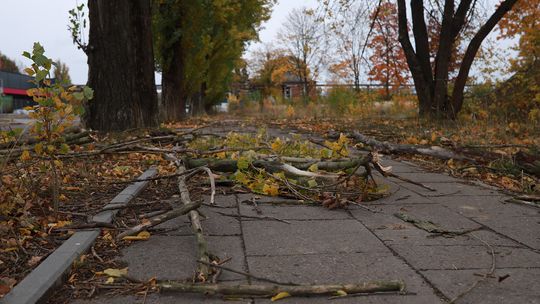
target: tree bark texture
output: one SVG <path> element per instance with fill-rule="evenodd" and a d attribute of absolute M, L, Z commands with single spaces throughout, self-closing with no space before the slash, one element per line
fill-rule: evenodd
<path fill-rule="evenodd" d="M 184 57 L 182 53 L 180 39 L 173 48 L 171 56 L 171 60 L 169 64 L 163 68 L 162 79 L 163 86 L 162 97 L 162 110 L 161 108 L 162 118 L 167 122 L 181 121 L 186 115 L 186 100 L 185 91 L 183 86 L 184 82 Z"/>
<path fill-rule="evenodd" d="M 307 285 L 292 286 L 268 285 L 232 285 L 210 284 L 198 284 L 170 281 L 172 282 L 159 282 L 158 285 L 163 291 L 169 291 L 193 293 L 228 295 L 241 296 L 258 296 L 269 297 L 277 294 L 281 292 L 287 292 L 291 296 L 301 296 L 334 295 L 338 292 L 342 291 L 348 294 L 384 292 L 391 292 L 389 291 L 399 292 L 403 291 L 405 287 L 404 283 L 400 281 L 374 281 L 355 284 Z"/>
<path fill-rule="evenodd" d="M 88 0 L 90 27 L 88 53 L 89 75 L 88 84 L 94 91 L 94 99 L 88 103 L 84 119 L 87 126 L 93 129 L 103 131 L 116 131 L 142 127 L 151 127 L 157 125 L 157 96 L 154 75 L 154 63 L 151 24 L 151 0 L 119 0 L 115 1 L 97 0 Z"/>

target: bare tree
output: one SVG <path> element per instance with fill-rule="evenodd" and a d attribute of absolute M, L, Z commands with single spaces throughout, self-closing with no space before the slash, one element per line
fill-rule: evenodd
<path fill-rule="evenodd" d="M 295 9 L 290 12 L 278 37 L 282 41 L 292 63 L 295 76 L 302 81 L 303 87 L 303 97 L 306 98 L 310 92 L 312 80 L 315 80 L 319 74 L 323 62 L 322 49 L 324 45 L 324 37 L 322 29 L 322 25 L 319 21 L 314 11 L 304 8 L 302 9 Z"/>
<path fill-rule="evenodd" d="M 457 42 L 467 27 L 467 22 L 474 13 L 477 0 L 461 0 L 456 8 L 456 0 L 429 0 L 434 9 L 427 10 L 423 0 L 411 0 L 410 4 L 415 46 L 412 45 L 407 24 L 407 6 L 405 0 L 397 0 L 398 6 L 399 39 L 406 55 L 408 64 L 412 74 L 420 105 L 420 115 L 426 117 L 455 119 L 461 109 L 463 102 L 465 85 L 468 79 L 471 66 L 482 43 L 501 18 L 510 10 L 517 0 L 503 0 L 489 18 L 479 28 L 472 36 L 461 61 L 458 74 L 453 85 L 452 94 L 449 93 L 449 74 L 452 61 L 452 55 L 456 47 Z M 433 61 L 430 61 L 430 44 L 428 30 L 425 19 L 425 14 L 440 14 L 440 30 L 438 34 L 438 43 Z"/>
<path fill-rule="evenodd" d="M 333 64 L 330 67 L 330 71 L 354 83 L 354 89 L 359 90 L 363 64 L 367 64 L 366 53 L 368 38 L 371 28 L 367 26 L 370 22 L 370 14 L 378 3 L 368 0 L 348 1 L 334 0 L 332 1 L 321 1 L 325 12 L 325 17 L 324 19 L 328 37 L 336 51 Z"/>

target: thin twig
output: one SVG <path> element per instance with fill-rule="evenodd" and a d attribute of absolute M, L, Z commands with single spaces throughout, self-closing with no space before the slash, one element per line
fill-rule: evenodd
<path fill-rule="evenodd" d="M 490 269 L 488 273 L 484 274 L 482 278 L 473 283 L 468 289 L 458 295 L 449 302 L 449 304 L 453 304 L 454 303 L 468 293 L 478 286 L 478 285 L 489 277 L 492 277 L 495 271 L 496 267 L 496 259 L 494 250 L 492 246 L 484 240 L 473 234 L 471 234 L 472 237 L 478 240 L 484 244 L 489 250 L 491 255 L 492 261 Z"/>
<path fill-rule="evenodd" d="M 290 224 L 290 222 L 286 220 L 281 219 L 269 216 L 255 216 L 241 215 L 229 214 L 217 211 L 215 212 L 217 213 L 224 216 L 239 218 L 259 219 L 260 220 L 273 220 L 281 222 L 288 224 Z"/>
<path fill-rule="evenodd" d="M 200 260 L 197 261 L 197 262 L 217 269 L 221 269 L 227 271 L 235 273 L 254 279 L 280 285 L 298 286 L 299 284 L 294 283 L 290 282 L 282 282 L 266 278 L 256 276 L 252 274 L 244 272 L 244 271 L 237 270 L 224 266 L 215 264 Z"/>

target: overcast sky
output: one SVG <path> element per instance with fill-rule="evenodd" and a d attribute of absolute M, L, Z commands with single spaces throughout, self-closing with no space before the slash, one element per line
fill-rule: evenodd
<path fill-rule="evenodd" d="M 52 1 L 36 0 L 1 0 L 0 5 L 0 52 L 12 59 L 25 66 L 29 65 L 29 61 L 21 56 L 22 52 L 26 50 L 30 51 L 34 42 L 38 41 L 45 47 L 46 55 L 54 59 L 59 59 L 66 63 L 70 69 L 70 74 L 73 82 L 77 84 L 84 84 L 87 79 L 87 64 L 85 54 L 73 45 L 70 34 L 67 29 L 68 21 L 68 11 L 76 6 L 76 0 L 56 0 Z M 296 7 L 316 5 L 316 0 L 296 1 L 281 1 L 275 8 L 271 20 L 265 25 L 265 29 L 260 33 L 261 41 L 271 41 L 289 11 Z M 79 4 L 87 1 L 78 0 Z"/>
<path fill-rule="evenodd" d="M 39 41 L 45 47 L 46 55 L 54 59 L 59 59 L 66 63 L 70 69 L 70 74 L 73 82 L 77 84 L 85 84 L 87 79 L 87 64 L 85 54 L 73 45 L 70 34 L 67 29 L 68 21 L 68 11 L 77 5 L 75 0 L 56 0 L 52 1 L 38 0 L 0 0 L 0 52 L 17 61 L 25 66 L 29 65 L 28 60 L 22 57 L 21 53 L 26 50 L 30 51 L 34 42 Z M 264 25 L 264 29 L 260 33 L 261 42 L 269 42 L 273 40 L 281 25 L 290 11 L 295 8 L 306 7 L 316 7 L 317 0 L 280 0 L 274 9 L 271 19 Z M 257 44 L 253 43 L 249 49 L 257 48 Z M 79 0 L 79 4 L 87 1 Z M 160 82 L 159 74 L 156 81 Z"/>

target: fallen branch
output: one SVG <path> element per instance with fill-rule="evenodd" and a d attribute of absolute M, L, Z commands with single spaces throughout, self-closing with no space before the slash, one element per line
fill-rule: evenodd
<path fill-rule="evenodd" d="M 538 201 L 531 201 L 514 198 L 511 198 L 504 201 L 511 203 L 512 203 L 525 205 L 535 207 L 540 207 L 540 202 Z"/>
<path fill-rule="evenodd" d="M 146 221 L 123 232 L 116 237 L 119 240 L 126 236 L 134 235 L 149 228 L 157 225 L 164 222 L 175 218 L 188 213 L 200 207 L 201 203 L 199 201 L 194 203 L 190 203 L 178 208 L 176 208 L 161 215 L 151 218 Z"/>
<path fill-rule="evenodd" d="M 416 154 L 425 155 L 445 160 L 453 159 L 456 160 L 467 160 L 475 163 L 475 160 L 438 146 L 421 146 L 406 144 L 395 144 L 387 142 L 382 142 L 355 131 L 348 136 L 359 142 L 370 146 L 380 152 L 391 154 Z"/>
<path fill-rule="evenodd" d="M 207 243 L 204 237 L 203 230 L 200 220 L 200 213 L 196 210 L 191 210 L 188 215 L 191 222 L 193 233 L 195 234 L 197 245 L 197 260 L 206 262 L 210 262 Z M 178 179 L 178 187 L 181 200 L 184 206 L 192 204 L 188 189 L 186 183 L 186 177 L 181 175 Z M 210 278 L 210 271 L 209 266 L 199 263 L 197 270 L 197 280 L 204 282 Z M 187 170 L 182 162 L 172 154 L 166 154 L 166 158 L 174 162 L 177 167 L 177 173 L 179 174 Z M 213 189 L 211 203 L 215 202 L 213 196 L 215 193 L 215 189 Z"/>
<path fill-rule="evenodd" d="M 169 281 L 171 282 L 159 282 L 158 285 L 163 291 L 169 291 L 206 294 L 214 295 L 218 294 L 232 296 L 248 296 L 270 297 L 285 291 L 291 296 L 304 296 L 333 295 L 343 292 L 347 294 L 369 293 L 395 291 L 400 292 L 404 290 L 405 286 L 403 282 L 399 281 L 374 281 L 356 284 L 311 285 L 300 285 L 296 286 L 278 285 L 233 285 L 211 284 L 197 284 Z"/>
<path fill-rule="evenodd" d="M 280 285 L 286 285 L 297 286 L 300 284 L 297 284 L 289 282 L 282 282 L 260 277 L 241 271 L 230 268 L 225 266 L 219 265 L 213 263 L 209 263 L 202 261 L 196 261 L 199 263 L 207 265 L 214 268 L 224 270 L 238 274 L 251 278 L 258 280 Z"/>

